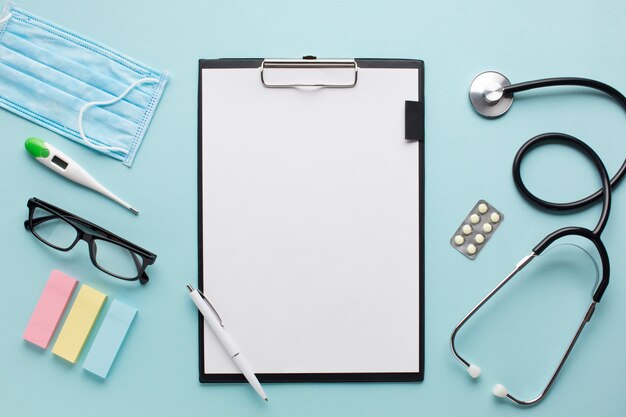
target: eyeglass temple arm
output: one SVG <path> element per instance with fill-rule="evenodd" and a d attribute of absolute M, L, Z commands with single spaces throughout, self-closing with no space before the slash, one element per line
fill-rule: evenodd
<path fill-rule="evenodd" d="M 537 397 L 529 401 L 520 400 L 507 392 L 506 398 L 515 403 L 522 406 L 528 406 L 536 404 L 545 398 L 546 395 L 553 385 L 557 377 L 565 363 L 587 322 L 589 322 L 595 310 L 596 303 L 594 300 L 589 307 L 582 321 L 557 367 L 545 388 Z"/>
<path fill-rule="evenodd" d="M 74 215 L 64 212 L 62 216 L 67 218 L 78 223 L 82 226 L 90 227 L 94 231 L 108 238 L 116 240 L 125 242 L 129 244 L 134 245 L 133 244 L 118 236 L 88 221 Z M 46 221 L 59 217 L 60 216 L 54 215 L 47 216 L 43 216 L 36 219 L 32 219 L 33 227 L 37 226 Z M 26 220 L 24 223 L 25 228 L 28 229 L 29 227 L 29 220 Z"/>
<path fill-rule="evenodd" d="M 140 271 L 142 266 L 142 262 L 138 259 L 138 257 L 134 252 L 130 251 L 131 254 L 134 262 L 138 271 Z M 146 284 L 149 280 L 149 278 L 145 271 L 140 274 L 139 279 L 141 285 Z"/>
<path fill-rule="evenodd" d="M 67 214 L 62 215 L 69 219 L 78 223 L 82 226 L 93 227 L 95 232 L 99 233 L 103 235 L 108 238 L 119 240 L 120 238 L 100 228 L 94 228 L 96 226 L 80 218 Z M 56 215 L 49 215 L 36 218 L 37 219 L 32 219 L 32 223 L 33 227 L 39 226 L 41 224 L 45 222 L 55 218 L 60 218 Z M 29 220 L 26 220 L 24 223 L 25 228 L 28 229 L 29 227 Z"/>
<path fill-rule="evenodd" d="M 39 217 L 36 219 L 32 219 L 32 222 L 33 226 L 37 226 L 46 221 L 56 218 L 58 218 L 58 216 L 54 215 L 48 215 L 50 216 L 45 216 Z M 29 227 L 30 220 L 27 219 L 24 223 L 24 226 L 27 230 Z M 70 217 L 72 216 L 68 216 L 66 217 Z"/>
<path fill-rule="evenodd" d="M 49 215 L 47 216 L 42 216 L 32 220 L 33 226 L 37 226 L 43 223 L 52 219 L 59 218 L 59 215 Z M 82 225 L 86 225 L 90 226 L 90 223 L 83 220 L 72 215 L 64 214 L 63 216 L 67 218 L 82 224 Z M 30 220 L 26 220 L 24 223 L 25 228 L 28 228 Z M 97 231 L 108 237 L 112 237 L 104 233 L 99 230 Z"/>
<path fill-rule="evenodd" d="M 75 216 L 71 214 L 63 214 L 63 216 L 73 221 L 77 222 L 82 226 L 86 226 L 92 228 L 96 232 L 108 238 L 120 241 L 125 242 L 131 245 L 136 246 L 130 242 L 94 224 L 79 217 Z M 44 222 L 59 217 L 56 215 L 50 215 L 48 216 L 43 216 L 36 219 L 32 219 L 33 227 L 37 226 Z M 26 220 L 24 223 L 25 228 L 28 229 L 29 227 L 29 220 Z M 138 248 L 141 250 L 145 251 L 144 249 Z"/>
<path fill-rule="evenodd" d="M 120 240 L 125 241 L 125 239 L 115 235 L 99 226 L 73 214 L 62 209 L 54 206 L 48 203 L 42 201 L 38 201 L 38 202 L 44 210 L 51 210 L 57 214 L 50 216 L 43 216 L 33 220 L 33 225 L 37 225 L 46 220 L 57 217 L 65 217 L 73 220 L 79 222 L 82 226 L 86 226 L 91 228 L 105 236 L 111 238 Z M 25 223 L 25 227 L 28 223 L 28 219 Z M 37 208 L 29 206 L 30 209 Z M 29 204 L 31 200 L 37 200 L 32 198 L 29 202 Z M 31 215 L 32 217 L 32 210 Z"/>

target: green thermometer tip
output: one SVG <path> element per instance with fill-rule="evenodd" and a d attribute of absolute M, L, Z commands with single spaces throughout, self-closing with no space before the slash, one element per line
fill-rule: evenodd
<path fill-rule="evenodd" d="M 50 153 L 48 149 L 47 149 L 43 140 L 35 137 L 29 137 L 25 142 L 25 148 L 33 157 L 37 158 L 41 157 L 46 159 Z"/>

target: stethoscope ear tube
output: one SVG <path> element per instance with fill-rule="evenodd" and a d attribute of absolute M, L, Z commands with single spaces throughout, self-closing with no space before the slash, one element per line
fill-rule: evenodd
<path fill-rule="evenodd" d="M 504 397 L 521 406 L 528 406 L 536 404 L 543 400 L 554 383 L 560 371 L 564 365 L 576 342 L 587 322 L 589 322 L 594 312 L 596 303 L 595 298 L 600 299 L 608 282 L 608 257 L 600 240 L 594 237 L 592 232 L 587 229 L 582 229 L 586 231 L 587 237 L 581 232 L 581 228 L 566 228 L 558 230 L 545 238 L 535 248 L 538 252 L 533 251 L 530 255 L 525 256 L 506 277 L 479 302 L 457 325 L 453 331 L 450 340 L 450 344 L 453 354 L 465 367 L 469 375 L 473 378 L 477 378 L 481 372 L 481 368 L 465 359 L 458 353 L 455 344 L 455 338 L 460 330 L 474 314 L 520 271 L 555 241 L 561 237 L 574 234 L 588 238 L 593 241 L 601 254 L 603 266 L 606 265 L 606 269 L 602 268 L 606 278 L 597 288 L 592 301 L 558 365 L 547 384 L 541 393 L 531 400 L 521 400 L 511 394 L 500 384 L 494 386 L 493 394 L 499 397 Z"/>
<path fill-rule="evenodd" d="M 549 234 L 533 248 L 533 253 L 540 255 L 557 240 L 565 237 L 574 235 L 582 237 L 593 243 L 597 250 L 600 257 L 602 271 L 600 280 L 591 298 L 596 302 L 599 302 L 603 295 L 609 283 L 610 271 L 610 266 L 608 254 L 604 245 L 600 238 L 589 229 L 578 227 L 566 227 L 557 230 Z"/>

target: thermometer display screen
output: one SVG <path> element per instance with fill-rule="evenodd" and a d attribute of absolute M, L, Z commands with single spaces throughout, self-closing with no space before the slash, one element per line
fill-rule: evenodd
<path fill-rule="evenodd" d="M 53 156 L 52 161 L 52 163 L 56 164 L 58 166 L 63 169 L 66 169 L 68 165 L 68 163 L 61 159 L 56 156 Z"/>

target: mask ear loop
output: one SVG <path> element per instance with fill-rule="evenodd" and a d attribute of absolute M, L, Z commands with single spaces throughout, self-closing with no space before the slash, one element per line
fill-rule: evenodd
<path fill-rule="evenodd" d="M 87 103 L 80 109 L 78 117 L 78 129 L 81 137 L 85 145 L 94 149 L 101 150 L 105 150 L 127 154 L 127 150 L 121 147 L 117 147 L 102 145 L 96 145 L 89 140 L 84 133 L 83 124 L 84 113 L 92 107 L 101 106 L 107 106 L 115 103 L 121 100 L 129 94 L 131 90 L 142 84 L 151 83 L 157 83 L 160 81 L 155 78 L 142 78 L 133 83 L 120 95 L 110 100 L 104 101 L 96 101 Z"/>
<path fill-rule="evenodd" d="M 6 22 L 12 17 L 12 13 L 8 13 L 8 14 L 1 18 L 0 19 L 0 24 L 2 24 Z"/>

